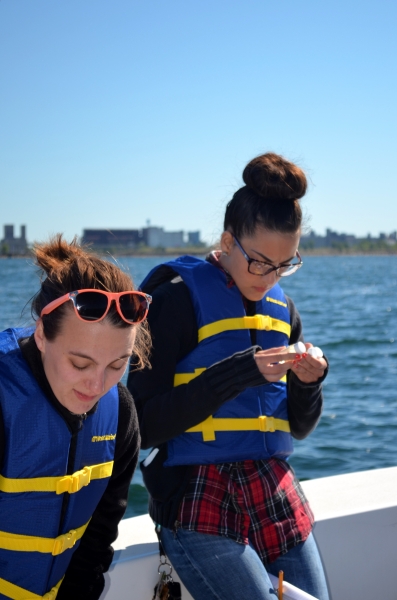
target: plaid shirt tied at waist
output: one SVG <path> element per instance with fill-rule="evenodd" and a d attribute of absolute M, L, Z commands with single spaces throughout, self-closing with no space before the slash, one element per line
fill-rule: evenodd
<path fill-rule="evenodd" d="M 291 466 L 284 460 L 274 459 L 254 461 L 250 460 L 234 463 L 195 466 L 193 475 L 179 509 L 177 526 L 198 532 L 212 535 L 225 536 L 243 544 L 251 543 L 264 563 L 272 562 L 293 547 L 306 540 L 312 529 L 314 518 L 312 512 Z"/>

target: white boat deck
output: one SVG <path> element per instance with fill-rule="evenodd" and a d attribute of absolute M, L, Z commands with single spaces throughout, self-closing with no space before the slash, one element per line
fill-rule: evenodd
<path fill-rule="evenodd" d="M 322 556 L 331 593 L 332 600 L 397 600 L 397 467 L 322 478 L 301 483 L 317 518 L 314 533 Z M 120 527 L 120 535 L 115 544 L 115 557 L 109 572 L 106 576 L 106 587 L 100 600 L 151 600 L 157 578 L 157 570 L 159 562 L 157 540 L 152 522 L 148 515 L 122 520 Z M 285 600 L 299 597 L 287 588 L 284 596 Z M 190 595 L 183 587 L 182 600 L 192 600 Z M 299 598 L 312 598 L 305 594 Z"/>

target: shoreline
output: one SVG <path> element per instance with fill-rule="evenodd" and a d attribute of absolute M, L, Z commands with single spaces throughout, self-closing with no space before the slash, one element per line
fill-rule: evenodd
<path fill-rule="evenodd" d="M 212 246 L 201 249 L 193 248 L 169 248 L 160 250 L 157 248 L 152 251 L 148 250 L 142 251 L 123 249 L 118 250 L 114 248 L 108 249 L 103 248 L 93 249 L 93 252 L 101 256 L 120 257 L 154 258 L 172 256 L 182 256 L 186 254 L 194 256 L 205 256 L 216 248 Z M 359 250 L 354 248 L 346 249 L 337 249 L 325 247 L 314 249 L 306 249 L 302 248 L 300 251 L 303 258 L 306 256 L 367 256 L 397 256 L 397 245 L 388 249 Z M 6 260 L 17 258 L 22 258 L 26 259 L 33 258 L 33 253 L 30 252 L 25 254 L 0 255 L 0 259 Z"/>

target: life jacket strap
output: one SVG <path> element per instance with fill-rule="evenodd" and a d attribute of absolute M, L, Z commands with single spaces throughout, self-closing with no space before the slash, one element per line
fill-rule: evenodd
<path fill-rule="evenodd" d="M 44 596 L 40 596 L 29 591 L 12 583 L 0 578 L 0 593 L 5 596 L 13 600 L 55 600 L 59 590 L 59 588 L 63 580 L 63 578 L 48 592 Z"/>
<path fill-rule="evenodd" d="M 58 555 L 71 548 L 75 545 L 77 541 L 81 539 L 90 521 L 80 527 L 67 533 L 61 535 L 56 538 L 47 538 L 32 536 L 28 536 L 0 531 L 0 548 L 5 550 L 29 552 L 33 552 L 50 553 L 54 556 Z"/>
<path fill-rule="evenodd" d="M 60 478 L 56 485 L 56 494 L 67 492 L 71 494 L 77 492 L 81 489 L 89 484 L 91 480 L 107 478 L 111 476 L 113 468 L 113 461 L 110 462 L 86 467 L 70 476 L 67 476 Z"/>
<path fill-rule="evenodd" d="M 198 432 L 202 433 L 204 442 L 213 441 L 216 439 L 215 431 L 249 431 L 251 430 L 265 432 L 270 432 L 281 431 L 289 433 L 290 429 L 289 422 L 286 420 L 275 418 L 271 416 L 260 416 L 256 418 L 214 418 L 211 416 L 204 421 L 186 431 L 186 433 L 193 433 Z"/>
<path fill-rule="evenodd" d="M 0 476 L 0 491 L 9 493 L 30 492 L 53 492 L 60 494 L 67 492 L 71 494 L 79 491 L 93 480 L 107 478 L 111 476 L 113 468 L 113 461 L 102 463 L 97 465 L 87 466 L 71 475 L 56 477 L 47 477 L 23 479 L 13 479 Z"/>
<path fill-rule="evenodd" d="M 289 338 L 291 330 L 291 326 L 286 322 L 266 315 L 256 314 L 258 315 L 226 319 L 221 320 L 210 323 L 202 327 L 198 331 L 198 341 L 199 343 L 205 339 L 212 336 L 226 331 L 242 329 L 252 329 L 270 331 L 274 330 L 286 334 Z"/>

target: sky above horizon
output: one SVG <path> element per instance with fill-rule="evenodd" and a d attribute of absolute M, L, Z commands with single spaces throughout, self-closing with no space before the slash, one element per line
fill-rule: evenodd
<path fill-rule="evenodd" d="M 81 234 L 84 228 L 139 229 L 149 224 L 170 230 L 201 231 L 202 239 L 212 244 L 221 234 L 225 205 L 242 183 L 241 174 L 248 160 L 263 152 L 274 151 L 299 164 L 309 176 L 309 191 L 302 203 L 309 227 L 322 236 L 327 228 L 363 237 L 397 230 L 396 166 L 397 162 L 396 82 L 397 4 L 389 0 L 334 0 L 331 4 L 312 0 L 270 2 L 265 0 L 143 1 L 133 0 L 0 0 L 0 238 L 5 224 L 14 224 L 17 237 L 20 225 L 26 223 L 28 241 L 44 239 L 59 231 L 69 238 Z"/>

